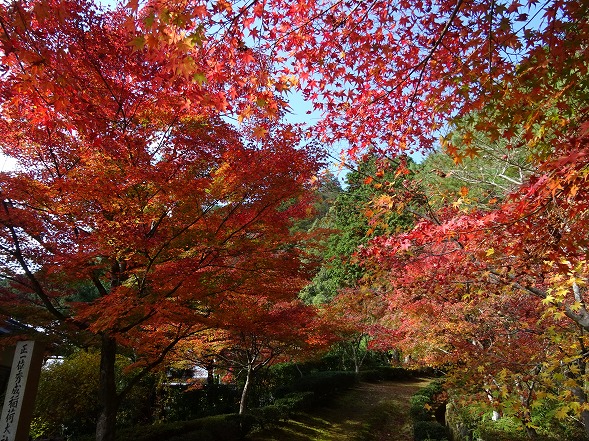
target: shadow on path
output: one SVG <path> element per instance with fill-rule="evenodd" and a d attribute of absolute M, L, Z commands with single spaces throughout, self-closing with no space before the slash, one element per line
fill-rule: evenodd
<path fill-rule="evenodd" d="M 252 434 L 247 439 L 251 441 L 413 441 L 411 422 L 409 415 L 409 398 L 418 390 L 428 384 L 429 380 L 418 380 L 409 381 L 388 381 L 376 383 L 361 383 L 336 397 L 329 406 L 317 408 L 310 414 L 302 414 L 276 427 Z"/>

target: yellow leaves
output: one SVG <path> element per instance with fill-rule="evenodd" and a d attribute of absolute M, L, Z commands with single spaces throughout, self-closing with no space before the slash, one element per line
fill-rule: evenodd
<path fill-rule="evenodd" d="M 581 310 L 582 306 L 581 302 L 577 301 L 570 305 L 570 309 L 575 312 L 579 312 Z"/>
<path fill-rule="evenodd" d="M 172 64 L 175 74 L 182 77 L 187 78 L 191 78 L 195 69 L 196 65 L 194 60 L 192 57 L 188 56 L 179 61 Z"/>
<path fill-rule="evenodd" d="M 385 195 L 380 195 L 379 197 L 374 200 L 374 205 L 382 209 L 386 209 L 390 210 L 395 206 L 395 202 L 392 196 L 384 194 Z"/>
<path fill-rule="evenodd" d="M 193 80 L 198 84 L 201 86 L 205 83 L 207 79 L 205 74 L 201 72 L 198 72 L 193 75 Z"/>
<path fill-rule="evenodd" d="M 509 395 L 509 390 L 507 386 L 505 385 L 503 385 L 500 389 L 500 394 L 503 399 L 507 398 Z"/>
<path fill-rule="evenodd" d="M 569 369 L 573 375 L 577 376 L 581 374 L 580 367 L 577 365 L 579 364 L 573 363 L 575 364 L 570 364 Z M 572 386 L 574 387 L 577 386 L 573 384 Z M 571 380 L 574 382 L 577 380 Z"/>
<path fill-rule="evenodd" d="M 145 46 L 146 44 L 146 40 L 145 36 L 141 35 L 136 37 L 127 44 L 132 47 L 134 51 L 138 51 L 142 50 Z"/>
<path fill-rule="evenodd" d="M 530 407 L 533 409 L 537 409 L 543 407 L 544 405 L 544 403 L 540 400 L 536 400 L 534 401 L 533 401 Z"/>
<path fill-rule="evenodd" d="M 267 92 L 262 92 L 249 98 L 249 103 L 242 108 L 240 110 L 237 116 L 238 123 L 242 123 L 247 120 L 258 118 L 265 118 L 274 120 L 278 117 L 280 108 L 280 103 L 277 102 L 272 95 Z"/>
<path fill-rule="evenodd" d="M 462 206 L 465 205 L 465 207 L 461 210 L 467 213 L 469 209 L 467 204 L 468 204 L 472 201 L 468 198 L 460 197 L 452 203 L 453 208 L 458 209 Z"/>
<path fill-rule="evenodd" d="M 237 117 L 238 122 L 241 123 L 245 120 L 252 116 L 253 112 L 253 108 L 252 107 L 248 105 L 241 111 Z"/>
<path fill-rule="evenodd" d="M 566 313 L 563 311 L 559 311 L 554 314 L 556 319 L 559 320 L 564 319 L 566 317 Z"/>
<path fill-rule="evenodd" d="M 218 0 L 217 3 L 217 7 L 221 10 L 231 13 L 233 8 L 232 7 L 231 3 L 226 0 Z"/>
<path fill-rule="evenodd" d="M 463 155 L 472 159 L 476 158 L 479 154 L 479 149 L 473 146 L 469 146 L 464 150 L 464 154 Z"/>
<path fill-rule="evenodd" d="M 569 408 L 565 406 L 562 407 L 556 410 L 555 415 L 556 418 L 560 420 L 562 420 L 566 418 L 569 410 Z"/>
<path fill-rule="evenodd" d="M 298 86 L 298 78 L 293 75 L 282 75 L 274 84 L 275 89 L 279 92 L 287 91 L 294 87 Z"/>
<path fill-rule="evenodd" d="M 265 127 L 261 126 L 256 126 L 252 131 L 252 136 L 256 139 L 261 140 L 267 137 L 268 131 Z"/>
<path fill-rule="evenodd" d="M 492 256 L 495 252 L 494 248 L 489 248 L 486 252 L 486 257 L 488 257 Z"/>

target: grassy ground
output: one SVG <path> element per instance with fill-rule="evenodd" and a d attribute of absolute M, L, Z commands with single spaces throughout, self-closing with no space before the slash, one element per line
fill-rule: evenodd
<path fill-rule="evenodd" d="M 310 414 L 302 414 L 275 427 L 251 434 L 247 439 L 253 441 L 409 441 L 413 439 L 410 419 L 408 414 L 410 397 L 420 388 L 426 385 L 428 381 L 417 380 L 401 382 L 362 383 L 354 388 L 339 395 L 329 406 L 316 409 Z"/>

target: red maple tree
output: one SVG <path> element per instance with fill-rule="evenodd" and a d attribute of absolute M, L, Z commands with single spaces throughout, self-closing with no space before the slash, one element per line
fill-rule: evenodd
<path fill-rule="evenodd" d="M 541 406 L 546 399 L 558 400 L 562 403 L 556 414 L 560 420 L 570 414 L 579 417 L 586 430 L 589 425 L 587 394 L 584 385 L 587 322 L 587 212 L 585 186 L 587 159 L 587 134 L 584 125 L 575 137 L 554 143 L 555 157 L 544 161 L 529 178 L 502 202 L 494 202 L 484 210 L 476 209 L 445 208 L 424 218 L 408 233 L 378 238 L 362 251 L 362 258 L 371 272 L 365 283 L 380 286 L 389 302 L 389 314 L 385 320 L 399 344 L 427 365 L 463 366 L 454 372 L 456 381 L 463 387 L 494 389 L 496 406 L 512 399 L 508 389 L 520 399 L 511 403 L 529 431 L 533 431 L 530 413 L 531 406 Z"/>
<path fill-rule="evenodd" d="M 284 93 L 296 87 L 323 114 L 313 133 L 323 142 L 342 142 L 352 159 L 368 149 L 391 155 L 430 148 L 441 130 L 457 127 L 463 138 L 460 144 L 445 141 L 445 150 L 458 161 L 478 154 L 472 140 L 474 131 L 511 143 L 510 148 L 526 148 L 539 171 L 499 206 L 469 213 L 448 209 L 430 215 L 410 233 L 376 240 L 363 256 L 384 276 L 371 281 L 388 289 L 393 321 L 401 308 L 413 313 L 414 323 L 403 321 L 408 333 L 418 329 L 424 317 L 444 317 L 438 325 L 459 343 L 461 326 L 485 347 L 487 339 L 473 322 L 492 323 L 493 335 L 519 321 L 534 331 L 534 319 L 555 320 L 571 335 L 570 324 L 586 332 L 589 314 L 585 307 L 587 79 L 589 29 L 587 3 L 571 0 L 523 3 L 467 0 L 349 2 L 340 0 L 291 4 L 276 0 L 243 2 L 155 1 L 133 2 L 109 14 L 100 14 L 83 1 L 29 1 L 1 7 L 2 75 L 2 130 L 6 134 L 3 149 L 27 167 L 25 174 L 6 176 L 3 245 L 8 269 L 25 268 L 12 274 L 16 281 L 28 277 L 28 287 L 54 316 L 65 318 L 59 290 L 42 290 L 35 281 L 42 270 L 54 286 L 62 286 L 60 278 L 96 268 L 93 286 L 117 299 L 114 317 L 97 321 L 106 304 L 78 307 L 94 333 L 147 322 L 146 300 L 160 288 L 180 293 L 171 275 L 199 265 L 182 266 L 180 256 L 195 259 L 196 254 L 176 246 L 186 234 L 203 231 L 184 243 L 218 243 L 205 251 L 246 246 L 259 235 L 246 230 L 270 212 L 285 216 L 284 205 L 264 205 L 265 198 L 290 186 L 279 179 L 292 179 L 297 189 L 310 161 L 301 151 L 289 148 L 298 139 L 295 131 L 276 126 L 275 119 L 285 109 Z M 566 365 L 572 375 L 583 378 L 585 342 L 569 338 L 566 350 L 576 354 Z M 215 115 L 222 111 L 242 121 L 252 143 L 222 141 L 238 137 Z M 579 405 L 568 410 L 588 419 L 584 390 L 568 385 Z M 195 220 L 176 196 L 189 194 L 202 215 Z M 547 326 L 530 348 L 555 347 Z M 209 259 L 239 254 L 200 251 L 204 271 L 213 267 Z M 495 308 L 502 311 L 522 294 L 522 307 L 507 309 L 502 319 L 484 316 Z M 248 179 L 248 167 L 259 172 L 283 171 L 272 178 Z M 168 270 L 150 284 L 139 268 Z M 210 286 L 231 282 L 211 271 L 202 279 Z M 100 196 L 102 190 L 134 202 L 128 206 Z M 460 313 L 461 302 L 480 315 L 477 319 Z M 175 180 L 185 173 L 193 178 L 189 184 Z M 190 156 L 197 169 L 178 163 Z M 180 230 L 167 229 L 176 214 Z M 281 225 L 272 218 L 264 232 Z M 107 272 L 112 283 L 96 283 Z M 397 201 L 407 208 L 410 193 Z M 204 317 L 214 308 L 206 306 L 199 310 Z M 140 303 L 126 292 L 140 292 Z M 471 292 L 476 285 L 479 310 Z M 81 259 L 67 259 L 74 249 Z M 255 148 L 262 140 L 269 149 Z M 389 277 L 394 268 L 400 280 Z M 402 293 L 409 302 L 396 300 Z M 455 310 L 454 318 L 442 313 Z"/>
<path fill-rule="evenodd" d="M 101 412 L 97 427 L 97 440 L 113 440 L 117 408 L 131 386 L 164 358 L 177 342 L 222 320 L 226 297 L 255 280 L 271 280 L 275 288 L 268 295 L 293 291 L 288 287 L 305 275 L 301 248 L 291 245 L 298 240 L 289 232 L 293 221 L 310 213 L 309 181 L 319 166 L 317 151 L 311 147 L 301 148 L 298 128 L 281 123 L 278 114 L 258 119 L 254 115 L 238 129 L 221 118 L 242 100 L 250 103 L 248 77 L 265 71 L 250 60 L 238 60 L 231 66 L 234 82 L 229 78 L 201 80 L 181 73 L 176 60 L 164 50 L 156 53 L 133 43 L 137 33 L 121 10 L 102 12 L 86 1 L 45 2 L 30 1 L 0 6 L 0 51 L 3 66 L 0 81 L 0 123 L 2 152 L 17 159 L 17 169 L 0 173 L 0 252 L 3 277 L 0 300 L 3 315 L 79 344 L 101 346 Z M 141 371 L 124 389 L 117 391 L 114 366 L 115 354 L 132 350 Z M 211 57 L 199 59 L 198 66 L 208 74 L 218 66 Z"/>
<path fill-rule="evenodd" d="M 224 300 L 225 313 L 222 317 L 222 322 L 216 324 L 211 332 L 184 341 L 177 347 L 176 356 L 181 362 L 189 362 L 209 369 L 217 369 L 227 372 L 233 377 L 241 377 L 244 381 L 240 400 L 239 413 L 243 414 L 247 408 L 249 396 L 262 370 L 276 363 L 295 360 L 300 361 L 313 356 L 325 349 L 331 341 L 324 328 L 319 325 L 315 308 L 305 305 L 299 300 L 292 300 L 303 285 L 298 285 L 298 289 L 289 295 L 283 295 L 284 301 L 272 296 L 268 296 L 263 287 L 256 283 L 250 291 L 242 289 Z"/>

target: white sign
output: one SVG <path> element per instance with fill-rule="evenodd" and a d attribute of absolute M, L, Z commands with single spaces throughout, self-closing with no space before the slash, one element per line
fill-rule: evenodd
<path fill-rule="evenodd" d="M 19 419 L 23 402 L 26 384 L 32 359 L 34 343 L 33 341 L 22 341 L 17 343 L 4 403 L 0 420 L 0 441 L 14 441 L 16 436 Z"/>

